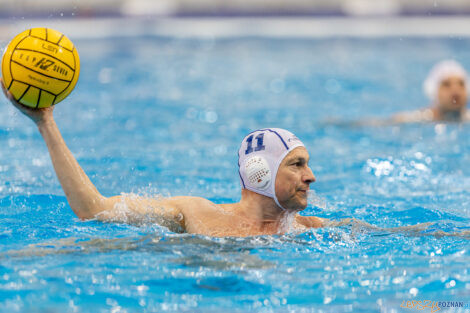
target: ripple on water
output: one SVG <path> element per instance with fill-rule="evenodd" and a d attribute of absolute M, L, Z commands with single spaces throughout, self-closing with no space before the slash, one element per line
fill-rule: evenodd
<path fill-rule="evenodd" d="M 77 92 L 56 108 L 57 123 L 72 152 L 104 196 L 134 191 L 146 195 L 202 195 L 219 203 L 238 201 L 240 192 L 236 167 L 239 140 L 249 131 L 272 125 L 292 130 L 310 150 L 310 163 L 317 178 L 305 214 L 328 218 L 336 222 L 327 228 L 283 235 L 242 238 L 213 238 L 170 231 L 171 226 L 153 217 L 140 224 L 88 222 L 78 220 L 68 206 L 35 126 L 8 106 L 0 120 L 0 312 L 386 312 L 398 312 L 402 301 L 428 299 L 465 301 L 470 289 L 469 256 L 470 181 L 468 125 L 435 124 L 382 127 L 358 126 L 356 121 L 340 121 L 380 115 L 386 117 L 400 110 L 416 110 L 426 104 L 419 87 L 431 64 L 449 52 L 469 67 L 470 42 L 454 39 L 418 38 L 398 40 L 382 39 L 340 39 L 302 40 L 247 38 L 208 40 L 160 38 L 122 38 L 76 42 L 84 62 Z M 330 117 L 341 123 L 327 122 Z"/>

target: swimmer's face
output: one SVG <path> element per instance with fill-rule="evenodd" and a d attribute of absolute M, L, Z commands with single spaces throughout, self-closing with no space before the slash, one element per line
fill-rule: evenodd
<path fill-rule="evenodd" d="M 276 178 L 275 185 L 275 191 L 279 202 L 285 209 L 290 210 L 300 211 L 306 208 L 307 204 L 307 193 L 310 183 L 315 182 L 315 177 L 312 171 L 308 165 L 309 159 L 309 155 L 307 151 L 304 147 L 297 147 L 284 158 L 279 167 Z"/>
<path fill-rule="evenodd" d="M 450 76 L 442 81 L 439 88 L 438 93 L 438 105 L 440 109 L 447 111 L 460 111 L 464 109 L 467 103 L 467 90 L 465 85 L 465 81 L 462 77 L 458 76 Z"/>

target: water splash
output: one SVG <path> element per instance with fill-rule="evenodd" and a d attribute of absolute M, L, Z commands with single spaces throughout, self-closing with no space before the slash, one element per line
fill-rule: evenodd
<path fill-rule="evenodd" d="M 148 225 L 157 225 L 168 228 L 170 231 L 183 234 L 184 230 L 179 222 L 184 218 L 179 213 L 175 220 L 175 218 L 168 216 L 169 215 L 164 213 L 169 209 L 162 207 L 156 207 L 148 205 L 139 207 L 139 211 L 129 208 L 128 202 L 138 202 L 144 204 L 142 199 L 162 200 L 166 199 L 160 195 L 156 195 L 149 197 L 139 195 L 132 193 L 121 193 L 121 200 L 115 203 L 112 211 L 103 211 L 96 216 L 96 220 L 115 223 L 123 223 L 143 226 Z"/>

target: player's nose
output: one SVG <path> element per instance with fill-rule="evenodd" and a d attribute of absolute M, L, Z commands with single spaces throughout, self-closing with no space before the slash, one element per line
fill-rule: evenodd
<path fill-rule="evenodd" d="M 303 177 L 303 181 L 308 184 L 312 183 L 316 181 L 316 178 L 313 172 L 310 168 L 311 167 L 307 167 L 306 171 L 305 172 Z"/>

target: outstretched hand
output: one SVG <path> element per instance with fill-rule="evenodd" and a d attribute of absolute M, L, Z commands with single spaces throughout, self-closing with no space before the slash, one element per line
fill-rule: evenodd
<path fill-rule="evenodd" d="M 35 109 L 29 108 L 23 105 L 16 101 L 12 94 L 8 91 L 4 85 L 2 78 L 0 78 L 0 84 L 4 94 L 17 109 L 32 120 L 37 124 L 44 121 L 48 118 L 52 118 L 52 112 L 54 107 L 52 106 L 47 108 Z"/>

